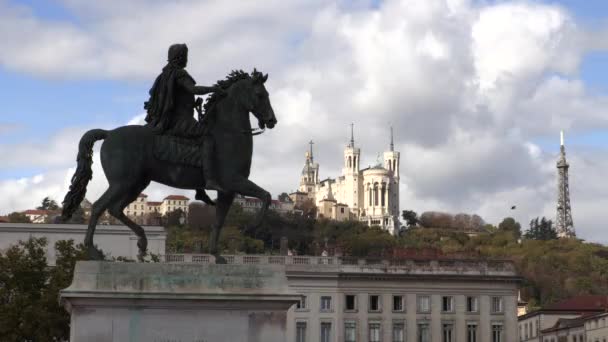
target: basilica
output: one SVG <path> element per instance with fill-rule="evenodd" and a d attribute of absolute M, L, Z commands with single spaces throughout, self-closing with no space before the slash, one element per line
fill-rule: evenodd
<path fill-rule="evenodd" d="M 355 146 L 354 138 L 351 126 L 351 139 L 344 151 L 342 174 L 335 179 L 329 178 L 320 181 L 319 174 L 319 164 L 314 161 L 312 143 L 309 150 L 306 154 L 306 161 L 300 177 L 300 183 L 298 191 L 289 195 L 297 205 L 309 200 L 316 204 L 318 217 L 324 217 L 339 220 L 347 220 L 351 219 L 363 221 L 371 226 L 375 225 L 387 230 L 394 235 L 399 232 L 399 175 L 400 153 L 394 150 L 392 130 L 389 150 L 383 153 L 383 160 L 372 166 L 364 169 L 360 169 L 361 149 Z"/>

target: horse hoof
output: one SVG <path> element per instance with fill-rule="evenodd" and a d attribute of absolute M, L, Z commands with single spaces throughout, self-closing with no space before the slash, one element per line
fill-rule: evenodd
<path fill-rule="evenodd" d="M 215 256 L 215 263 L 218 264 L 227 264 L 227 260 L 223 257 L 219 255 Z"/>

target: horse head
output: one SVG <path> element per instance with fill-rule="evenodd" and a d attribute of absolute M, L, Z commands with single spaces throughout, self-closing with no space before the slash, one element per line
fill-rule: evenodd
<path fill-rule="evenodd" d="M 267 127 L 271 129 L 277 124 L 277 121 L 269 98 L 269 94 L 264 85 L 268 77 L 268 74 L 264 74 L 254 69 L 250 78 L 250 86 L 249 97 L 247 102 L 249 106 L 248 110 L 257 118 L 260 129 Z"/>

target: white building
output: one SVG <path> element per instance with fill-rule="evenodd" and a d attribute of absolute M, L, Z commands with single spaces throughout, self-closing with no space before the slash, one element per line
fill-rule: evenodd
<path fill-rule="evenodd" d="M 160 208 L 160 214 L 165 215 L 168 213 L 180 209 L 187 217 L 188 211 L 189 198 L 184 196 L 178 195 L 170 195 L 165 197 L 162 202 Z"/>
<path fill-rule="evenodd" d="M 396 235 L 399 230 L 399 187 L 400 153 L 394 150 L 392 130 L 389 150 L 383 153 L 383 160 L 374 166 L 363 169 L 360 168 L 361 149 L 355 146 L 351 130 L 351 140 L 344 150 L 342 175 L 334 179 L 319 180 L 319 164 L 314 162 L 312 146 L 306 154 L 306 161 L 300 177 L 300 185 L 297 192 L 289 195 L 297 205 L 301 204 L 302 194 L 307 194 L 308 199 L 312 200 L 317 207 L 319 216 L 340 220 L 353 219 L 359 220 L 371 225 L 377 225 Z"/>
<path fill-rule="evenodd" d="M 151 216 L 160 215 L 158 216 L 163 216 L 168 213 L 180 209 L 186 218 L 189 210 L 189 198 L 181 195 L 170 195 L 164 198 L 162 202 L 158 202 L 148 201 L 148 195 L 141 193 L 136 200 L 129 204 L 123 211 L 127 216 L 139 224 L 150 224 L 150 222 L 156 222 Z"/>
<path fill-rule="evenodd" d="M 4 251 L 9 247 L 16 244 L 20 241 L 25 241 L 32 237 L 39 238 L 44 236 L 47 240 L 47 259 L 50 265 L 54 265 L 56 260 L 54 246 L 57 241 L 73 239 L 76 244 L 83 242 L 87 229 L 87 225 L 77 224 L 37 224 L 15 223 L 0 223 L 0 251 Z M 128 227 L 115 225 L 98 225 L 95 231 L 94 242 L 104 253 L 110 257 L 117 257 L 121 256 L 131 259 L 136 260 L 138 254 L 137 237 Z M 166 233 L 163 227 L 157 226 L 146 226 L 144 228 L 148 241 L 148 251 L 155 254 L 165 254 L 165 249 Z"/>

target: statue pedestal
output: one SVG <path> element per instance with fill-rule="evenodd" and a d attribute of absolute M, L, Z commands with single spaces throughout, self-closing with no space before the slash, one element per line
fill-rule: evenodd
<path fill-rule="evenodd" d="M 289 291 L 283 265 L 231 265 L 197 264 L 129 263 L 86 261 L 77 263 L 72 285 L 61 292 L 61 301 L 71 315 L 71 342 L 143 341 L 148 342 L 275 342 L 286 342 L 286 311 L 301 298 Z"/>

